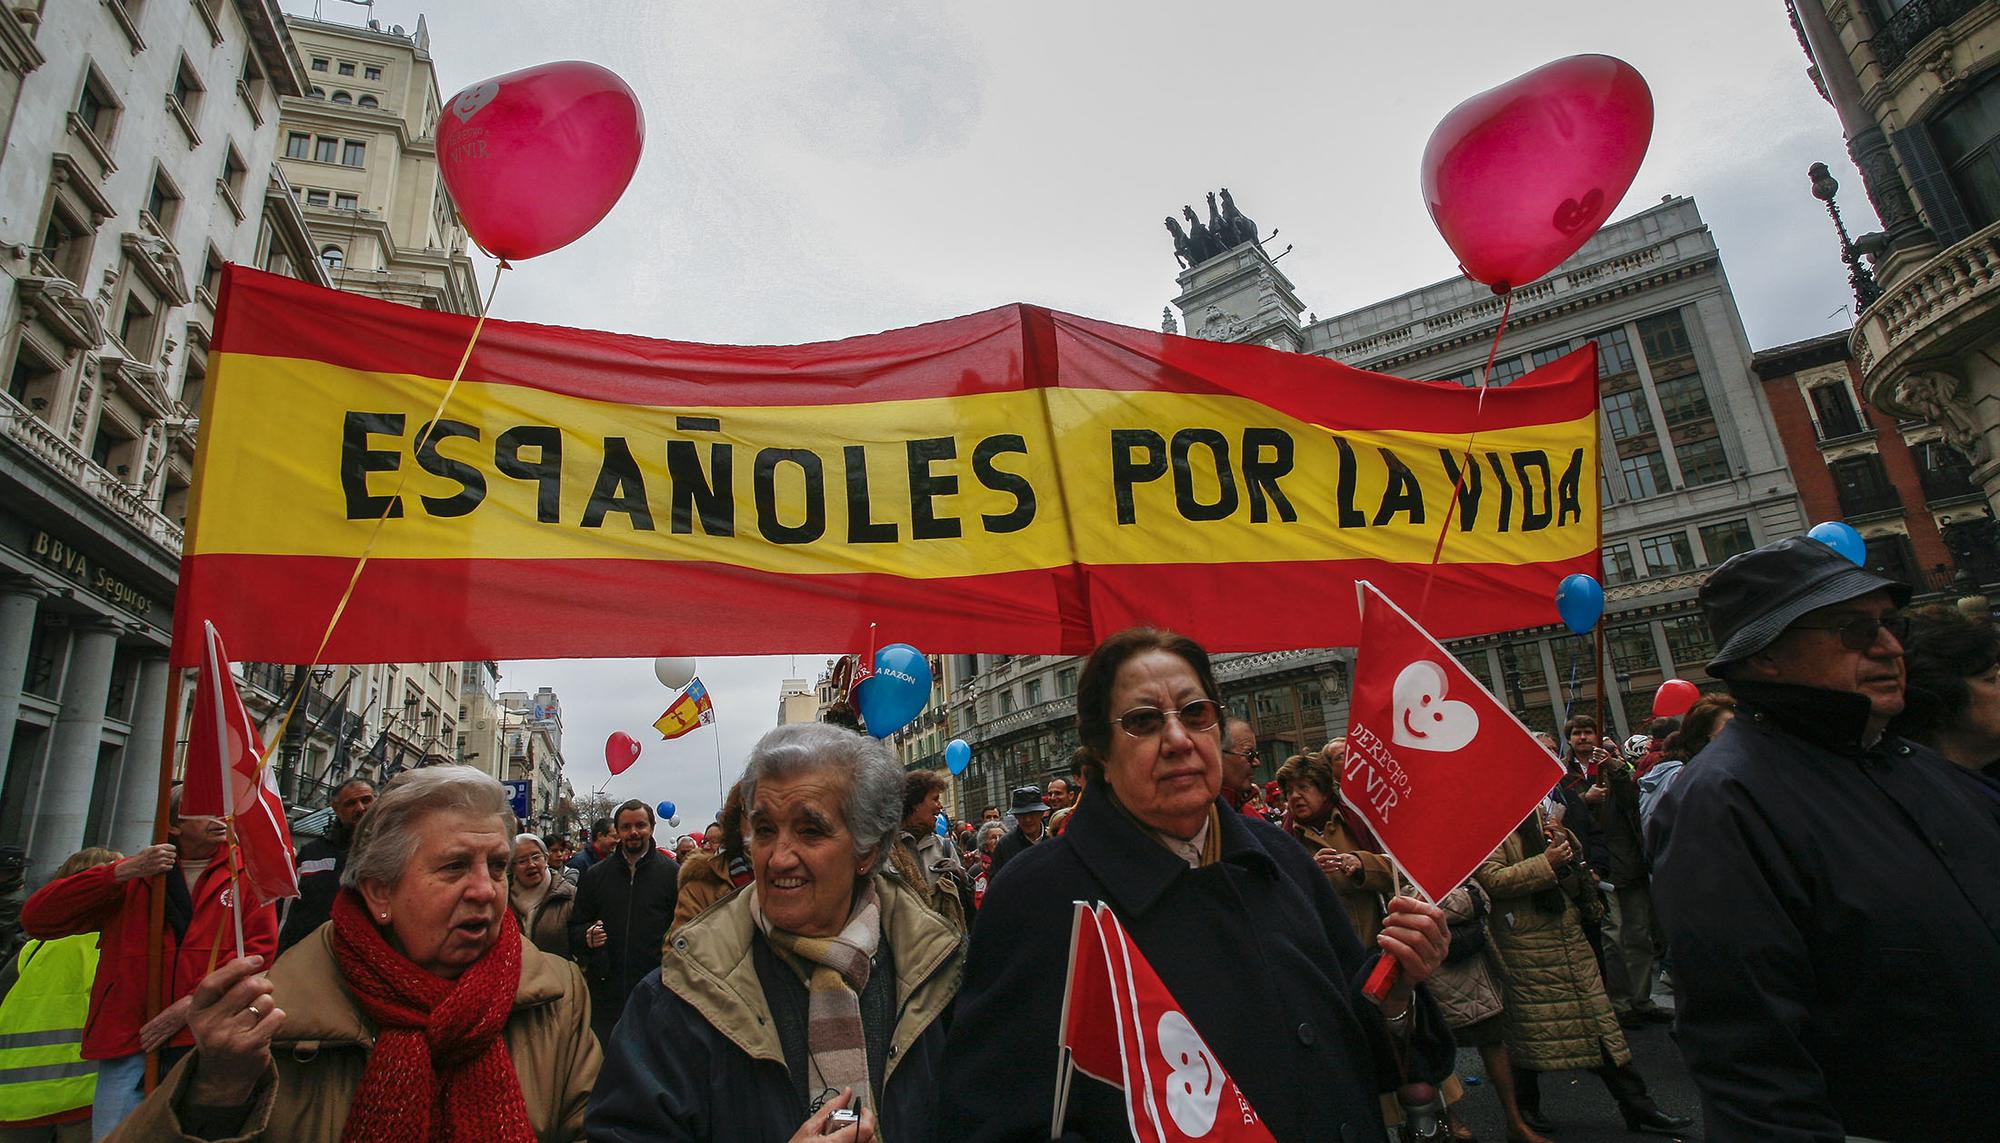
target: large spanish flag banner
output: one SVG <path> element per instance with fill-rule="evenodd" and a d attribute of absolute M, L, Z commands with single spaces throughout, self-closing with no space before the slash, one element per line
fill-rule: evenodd
<path fill-rule="evenodd" d="M 1363 372 L 1323 358 L 1146 332 L 1023 305 L 838 342 L 782 347 L 713 346 L 488 320 L 442 418 L 425 428 L 473 332 L 473 318 L 416 310 L 230 266 L 214 343 L 176 618 L 175 663 L 199 661 L 201 621 L 214 621 L 249 661 L 310 662 L 363 551 L 371 556 L 322 658 L 334 662 L 815 652 L 862 644 L 869 627 L 932 652 L 1079 653 L 1134 622 L 1171 625 L 1219 651 L 1350 645 L 1357 635 L 1355 579 L 1415 601 L 1456 487 L 1458 502 L 1424 623 L 1443 638 L 1545 623 L 1563 575 L 1596 571 L 1599 516 L 1594 351 L 1588 346 L 1490 393 Z"/>

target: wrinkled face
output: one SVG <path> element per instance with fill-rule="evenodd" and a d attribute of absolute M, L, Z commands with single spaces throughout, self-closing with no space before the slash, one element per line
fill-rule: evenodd
<path fill-rule="evenodd" d="M 170 838 L 178 848 L 180 859 L 188 861 L 206 861 L 222 848 L 227 839 L 227 829 L 223 818 L 200 815 L 183 815 L 170 828 Z"/>
<path fill-rule="evenodd" d="M 521 842 L 515 846 L 512 858 L 512 874 L 515 883 L 527 888 L 537 888 L 548 878 L 548 860 L 542 849 L 531 842 Z"/>
<path fill-rule="evenodd" d="M 1891 617 L 1898 611 L 1887 591 L 1877 591 L 1859 598 L 1816 610 L 1798 619 L 1765 650 L 1749 657 L 1744 665 L 1762 679 L 1862 695 L 1871 702 L 1871 721 L 1880 724 L 1903 711 L 1905 676 L 1902 644 L 1885 628 L 1878 628 L 1867 649 L 1856 651 L 1845 646 L 1836 628 L 1853 621 Z"/>
<path fill-rule="evenodd" d="M 1158 733 L 1136 739 L 1114 724 L 1104 765 L 1106 778 L 1124 806 L 1144 824 L 1174 836 L 1191 838 L 1200 828 L 1221 785 L 1221 725 L 1191 732 L 1178 717 L 1167 717 Z M 1109 708 L 1114 719 L 1138 706 L 1176 712 L 1191 703 L 1208 698 L 1192 666 L 1181 657 L 1159 648 L 1134 655 L 1119 668 L 1111 689 Z"/>
<path fill-rule="evenodd" d="M 942 811 L 942 790 L 932 790 L 911 810 L 904 823 L 905 828 L 918 832 L 928 832 L 934 829 L 937 816 Z"/>
<path fill-rule="evenodd" d="M 1033 811 L 1017 814 L 1017 822 L 1025 835 L 1030 838 L 1040 838 L 1045 820 L 1045 811 Z"/>
<path fill-rule="evenodd" d="M 392 886 L 366 880 L 360 888 L 377 924 L 387 911 L 389 935 L 404 954 L 422 968 L 444 979 L 453 979 L 484 955 L 497 939 L 506 906 L 511 847 L 499 819 L 458 810 L 444 810 L 419 817 L 408 827 L 417 833 L 417 847 L 399 882 Z"/>
<path fill-rule="evenodd" d="M 355 827 L 376 797 L 373 787 L 362 783 L 356 783 L 345 788 L 336 799 L 333 806 L 335 819 L 348 828 Z"/>
<path fill-rule="evenodd" d="M 867 866 L 855 853 L 854 838 L 844 822 L 843 806 L 847 791 L 842 783 L 815 772 L 782 779 L 763 779 L 757 783 L 754 802 L 749 809 L 749 852 L 760 906 L 773 926 L 803 936 L 836 936 L 850 915 L 856 882 Z"/>
<path fill-rule="evenodd" d="M 997 832 L 988 832 L 980 836 L 980 847 L 982 851 L 990 855 L 994 850 L 1001 839 L 1001 834 Z"/>
<path fill-rule="evenodd" d="M 619 813 L 615 821 L 616 835 L 620 849 L 628 859 L 635 860 L 643 856 L 645 852 L 653 847 L 653 822 L 645 809 L 629 809 Z"/>
<path fill-rule="evenodd" d="M 1327 816 L 1330 799 L 1314 782 L 1303 780 L 1297 780 L 1288 784 L 1286 789 L 1288 809 L 1293 819 L 1308 822 L 1318 822 Z"/>
<path fill-rule="evenodd" d="M 1243 790 L 1249 786 L 1252 771 L 1257 760 L 1257 744 L 1254 732 L 1244 724 L 1234 723 L 1228 733 L 1225 750 L 1222 756 L 1222 782 L 1225 787 L 1236 790 Z"/>

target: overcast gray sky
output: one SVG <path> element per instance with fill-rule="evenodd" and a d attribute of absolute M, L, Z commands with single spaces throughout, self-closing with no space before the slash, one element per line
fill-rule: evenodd
<path fill-rule="evenodd" d="M 1295 246 L 1282 267 L 1322 318 L 1451 276 L 1457 267 L 1418 199 L 1418 162 L 1429 131 L 1456 102 L 1538 65 L 1579 51 L 1617 54 L 1646 75 L 1657 103 L 1654 144 L 1620 215 L 1678 193 L 1694 196 L 1718 240 L 1753 346 L 1772 346 L 1847 326 L 1850 298 L 1830 227 L 1803 174 L 1816 159 L 1834 166 L 1851 229 L 1877 229 L 1830 108 L 1815 95 L 1780 0 L 1684 0 L 1676 5 L 1545 0 L 1371 4 L 1236 2 L 788 3 L 736 0 L 728 4 L 381 0 L 373 11 L 385 26 L 427 16 L 442 95 L 503 72 L 566 57 L 596 61 L 626 78 L 646 108 L 649 141 L 634 184 L 609 219 L 570 248 L 522 264 L 502 285 L 496 316 L 688 340 L 770 344 L 838 338 L 1024 301 L 1152 329 L 1175 291 L 1172 247 L 1159 219 L 1227 184 L 1245 212 Z M 580 791 L 603 782 L 602 741 L 621 728 L 648 744 L 641 760 L 610 791 L 682 805 L 690 829 L 707 823 L 716 805 L 715 736 L 706 729 L 666 744 L 649 727 L 668 697 L 643 661 L 508 663 L 505 686 L 553 685 L 563 697 L 569 770 Z M 704 661 L 730 769 L 773 720 L 788 658 Z M 325 0 L 325 18 L 358 22 L 363 9 Z M 798 675 L 814 677 L 825 655 L 799 655 Z M 283 0 L 288 11 L 311 15 L 312 0 Z M 652 610 L 667 601 L 607 601 Z"/>

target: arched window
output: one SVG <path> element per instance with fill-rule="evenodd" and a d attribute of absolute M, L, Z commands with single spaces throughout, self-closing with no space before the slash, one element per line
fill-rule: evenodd
<path fill-rule="evenodd" d="M 357 105 L 364 108 L 379 108 L 379 102 L 375 96 L 368 94 L 363 94 L 358 98 Z"/>
<path fill-rule="evenodd" d="M 320 259 L 329 273 L 336 272 L 344 268 L 344 253 L 338 245 L 329 244 L 320 250 Z"/>
<path fill-rule="evenodd" d="M 344 104 L 353 102 L 353 97 L 349 92 L 336 90 L 331 97 L 331 102 Z"/>
<path fill-rule="evenodd" d="M 311 98 L 318 99 L 327 99 L 326 91 L 322 88 L 316 86 L 311 88 L 310 94 Z"/>

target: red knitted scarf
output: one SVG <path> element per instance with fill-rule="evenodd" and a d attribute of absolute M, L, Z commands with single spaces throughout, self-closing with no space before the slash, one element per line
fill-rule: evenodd
<path fill-rule="evenodd" d="M 511 911 L 502 909 L 501 934 L 492 949 L 452 981 L 423 970 L 384 940 L 356 891 L 342 889 L 334 902 L 332 943 L 338 965 L 357 1004 L 378 1027 L 377 1037 L 349 1111 L 342 1140 L 363 1143 L 485 1141 L 535 1143 L 520 1085 L 501 1032 L 511 1010 L 521 974 L 522 941 Z"/>

